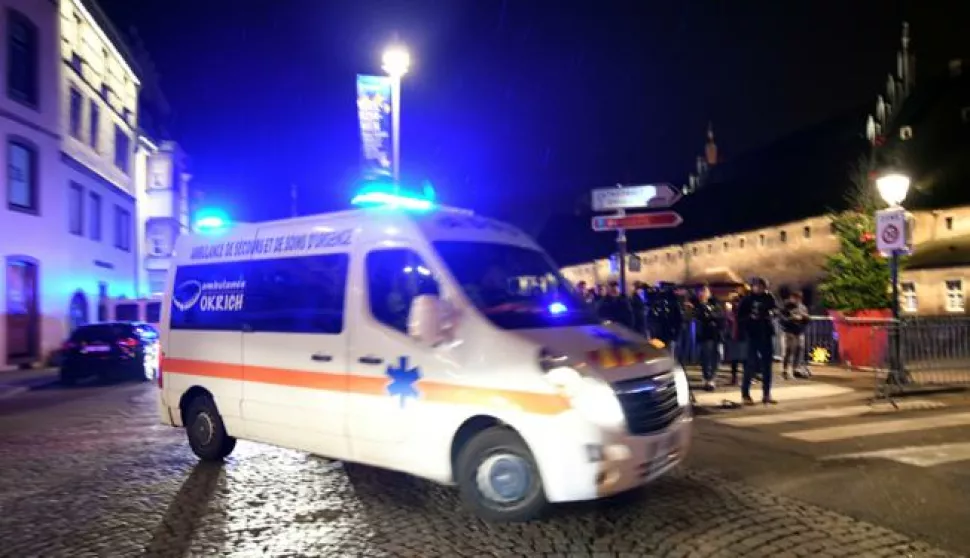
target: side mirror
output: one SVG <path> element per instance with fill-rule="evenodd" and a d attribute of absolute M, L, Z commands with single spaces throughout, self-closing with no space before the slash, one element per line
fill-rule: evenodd
<path fill-rule="evenodd" d="M 419 295 L 413 299 L 409 313 L 408 322 L 408 335 L 421 342 L 430 345 L 436 345 L 442 340 L 443 332 L 443 304 L 436 295 Z"/>

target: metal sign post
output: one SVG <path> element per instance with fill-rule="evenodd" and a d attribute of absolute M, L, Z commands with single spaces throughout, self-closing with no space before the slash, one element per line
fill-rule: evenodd
<path fill-rule="evenodd" d="M 592 206 L 595 211 L 615 211 L 614 215 L 593 217 L 592 228 L 597 232 L 616 231 L 619 260 L 619 285 L 621 294 L 626 294 L 627 255 L 627 229 L 651 229 L 677 227 L 683 222 L 682 216 L 672 211 L 663 211 L 627 215 L 626 209 L 650 209 L 667 208 L 679 201 L 682 195 L 678 189 L 669 184 L 657 184 L 626 187 L 618 184 L 616 188 L 592 190 Z"/>

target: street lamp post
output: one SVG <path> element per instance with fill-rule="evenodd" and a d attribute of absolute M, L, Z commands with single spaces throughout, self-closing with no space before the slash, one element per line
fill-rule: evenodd
<path fill-rule="evenodd" d="M 395 183 L 400 181 L 400 111 L 401 79 L 408 71 L 410 64 L 410 57 L 408 51 L 398 45 L 385 50 L 382 59 L 382 69 L 391 77 L 392 91 L 392 147 L 393 175 Z"/>
<path fill-rule="evenodd" d="M 900 382 L 903 376 L 900 328 L 899 275 L 899 262 L 900 250 L 894 248 L 890 255 L 892 294 L 891 306 L 894 325 L 891 338 L 892 352 L 891 373 L 896 375 L 895 381 Z M 890 172 L 879 176 L 876 180 L 876 185 L 882 199 L 893 209 L 902 210 L 902 203 L 905 199 L 911 182 L 910 176 L 897 172 Z"/>

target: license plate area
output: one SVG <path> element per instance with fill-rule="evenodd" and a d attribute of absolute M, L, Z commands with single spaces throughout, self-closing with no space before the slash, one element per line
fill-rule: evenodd
<path fill-rule="evenodd" d="M 81 350 L 82 354 L 103 354 L 107 353 L 111 351 L 111 347 L 107 345 L 99 344 L 94 345 L 90 345 L 84 346 Z"/>

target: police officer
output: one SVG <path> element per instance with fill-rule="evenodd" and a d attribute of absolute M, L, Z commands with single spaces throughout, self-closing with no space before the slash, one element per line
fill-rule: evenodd
<path fill-rule="evenodd" d="M 772 367 L 774 358 L 773 339 L 775 333 L 774 320 L 779 307 L 774 297 L 768 290 L 768 282 L 764 278 L 756 277 L 751 280 L 751 292 L 740 301 L 738 312 L 738 320 L 739 334 L 744 336 L 747 343 L 748 355 L 745 363 L 741 389 L 744 405 L 754 405 L 749 391 L 753 378 L 760 374 L 763 393 L 762 401 L 765 405 L 778 403 L 771 396 Z"/>

